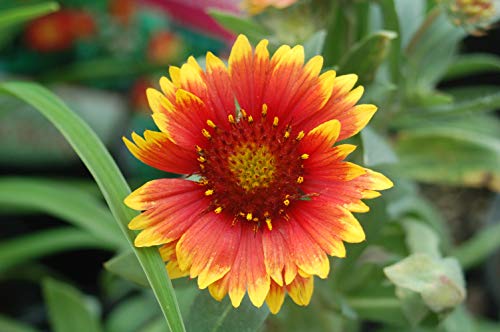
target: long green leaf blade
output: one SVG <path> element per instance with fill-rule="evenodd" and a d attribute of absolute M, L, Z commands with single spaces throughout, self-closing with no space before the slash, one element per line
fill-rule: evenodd
<path fill-rule="evenodd" d="M 93 195 L 89 194 L 82 190 L 60 182 L 51 180 L 16 178 L 0 178 L 0 205 L 6 205 L 10 207 L 22 207 L 47 213 L 56 216 L 92 233 L 95 237 L 104 241 L 117 248 L 126 246 L 127 245 L 115 224 L 113 218 L 108 209 L 103 206 Z"/>
<path fill-rule="evenodd" d="M 110 154 L 91 128 L 76 115 L 63 103 L 49 91 L 39 84 L 27 82 L 9 82 L 0 84 L 1 89 L 23 100 L 36 108 L 58 128 L 68 141 L 92 174 L 102 192 L 107 204 L 138 258 L 143 268 L 163 312 L 173 332 L 185 331 L 183 323 L 171 282 L 167 275 L 163 262 L 156 248 L 144 248 L 138 249 L 133 246 L 134 232 L 128 230 L 127 223 L 137 214 L 123 204 L 123 200 L 130 192 L 128 185 Z"/>
<path fill-rule="evenodd" d="M 0 242 L 0 272 L 19 264 L 61 251 L 84 248 L 94 248 L 114 250 L 113 246 L 83 231 L 72 228 L 61 228 L 42 231 L 32 234 L 17 237 L 13 239 Z"/>

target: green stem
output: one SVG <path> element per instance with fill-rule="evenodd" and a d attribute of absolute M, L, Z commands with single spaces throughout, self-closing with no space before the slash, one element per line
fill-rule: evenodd
<path fill-rule="evenodd" d="M 414 51 L 421 39 L 425 33 L 436 20 L 441 13 L 441 9 L 439 5 L 437 5 L 429 12 L 426 18 L 419 28 L 415 33 L 410 41 L 407 46 L 405 52 L 406 54 L 410 54 Z"/>
<path fill-rule="evenodd" d="M 500 247 L 500 222 L 496 222 L 496 223 L 481 230 L 475 236 L 458 247 L 451 254 L 456 257 L 464 269 L 470 268 L 482 262 L 483 260 Z"/>

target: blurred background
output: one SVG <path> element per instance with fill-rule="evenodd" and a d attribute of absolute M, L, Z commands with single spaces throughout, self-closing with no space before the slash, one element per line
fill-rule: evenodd
<path fill-rule="evenodd" d="M 0 81 L 31 80 L 45 85 L 90 125 L 109 150 L 133 188 L 150 179 L 168 176 L 136 161 L 125 148 L 120 137 L 154 128 L 145 94 L 146 87 L 158 87 L 159 77 L 167 75 L 169 65 L 181 65 L 191 54 L 202 63 L 207 50 L 226 58 L 237 33 L 247 33 L 253 43 L 261 37 L 270 39 L 271 48 L 282 43 L 307 45 L 325 56 L 325 64 L 341 73 L 356 72 L 366 89 L 366 100 L 380 106 L 373 124 L 355 143 L 363 146 L 362 163 L 387 172 L 396 185 L 381 207 L 371 207 L 375 212 L 383 210 L 383 219 L 397 220 L 384 226 L 390 239 L 402 247 L 408 229 L 396 223 L 411 218 L 424 220 L 438 235 L 443 253 L 460 255 L 467 289 L 464 307 L 466 320 L 479 321 L 471 331 L 500 331 L 500 255 L 498 251 L 500 212 L 500 126 L 498 121 L 500 74 L 500 28 L 493 22 L 480 29 L 457 23 L 455 18 L 430 21 L 418 40 L 415 35 L 436 6 L 448 6 L 450 1 L 319 1 L 255 1 L 219 0 L 58 0 L 59 10 L 46 9 L 47 1 L 27 0 L 0 0 Z M 98 243 L 61 228 L 72 215 L 58 209 L 58 199 L 66 199 L 75 214 L 88 218 L 106 214 L 99 191 L 86 168 L 58 130 L 32 107 L 6 93 L 0 95 L 0 332 L 10 332 L 14 320 L 33 327 L 18 331 L 49 331 L 51 325 L 47 310 L 47 293 L 40 286 L 41 279 L 57 279 L 77 289 L 90 311 L 101 318 L 105 331 L 161 331 L 165 329 L 152 294 L 102 268 L 113 257 L 119 245 Z M 371 311 L 313 299 L 312 309 L 299 309 L 287 302 L 283 314 L 267 319 L 260 329 L 268 331 L 365 331 L 401 331 L 410 329 L 382 307 Z M 381 271 L 383 267 L 396 261 L 390 250 L 380 246 L 362 257 L 369 263 L 376 262 L 380 284 L 390 284 Z M 175 282 L 181 305 L 189 308 L 196 294 L 188 280 L 183 279 Z M 8 14 L 21 7 L 39 9 L 41 14 L 11 25 Z M 442 317 L 441 313 L 409 325 L 417 331 L 432 330 Z M 385 9 L 394 2 L 399 16 L 399 30 L 394 36 Z M 398 252 L 398 260 L 412 252 L 407 247 Z M 447 331 L 463 331 L 456 326 L 441 328 Z M 394 53 L 393 48 L 405 49 L 406 54 Z M 53 242 L 56 232 L 65 240 Z M 484 232 L 485 228 L 495 226 L 495 232 Z M 89 207 L 95 200 L 97 209 Z"/>

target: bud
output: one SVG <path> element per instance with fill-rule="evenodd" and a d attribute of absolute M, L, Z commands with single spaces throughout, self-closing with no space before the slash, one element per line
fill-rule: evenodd
<path fill-rule="evenodd" d="M 448 13 L 453 23 L 457 26 L 461 26 L 467 31 L 472 34 L 482 34 L 484 30 L 488 29 L 491 24 L 496 18 L 496 10 L 498 10 L 498 1 L 494 0 L 440 0 L 440 2 Z"/>

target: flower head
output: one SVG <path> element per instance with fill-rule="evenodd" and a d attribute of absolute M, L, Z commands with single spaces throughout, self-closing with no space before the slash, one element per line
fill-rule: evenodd
<path fill-rule="evenodd" d="M 491 24 L 496 15 L 495 0 L 440 0 L 451 17 L 454 24 L 462 27 L 471 33 L 475 34 L 479 34 Z"/>
<path fill-rule="evenodd" d="M 294 4 L 298 0 L 243 0 L 242 5 L 249 13 L 254 15 L 259 13 L 266 9 L 267 7 L 272 6 L 278 8 L 285 8 Z"/>
<path fill-rule="evenodd" d="M 137 158 L 149 165 L 168 172 L 197 176 L 197 182 L 186 179 L 161 179 L 148 182 L 126 198 L 125 203 L 132 208 L 143 212 L 130 222 L 129 228 L 141 231 L 134 242 L 136 246 L 162 245 L 160 251 L 171 278 L 186 276 L 197 279 L 200 289 L 208 288 L 213 297 L 220 300 L 227 294 L 236 308 L 246 293 L 257 308 L 266 301 L 272 313 L 278 312 L 287 293 L 299 305 L 307 305 L 313 292 L 313 275 L 325 279 L 329 272 L 328 255 L 342 257 L 346 254 L 343 242 L 359 242 L 365 239 L 364 231 L 351 212 L 365 212 L 369 209 L 360 199 L 380 196 L 377 191 L 391 187 L 392 183 L 382 175 L 344 160 L 356 147 L 349 144 L 333 145 L 338 141 L 351 137 L 366 125 L 377 109 L 372 105 L 356 105 L 363 92 L 363 87 L 353 88 L 358 78 L 354 75 L 336 76 L 332 70 L 320 74 L 323 60 L 321 56 L 314 57 L 305 64 L 303 46 L 282 46 L 270 57 L 265 39 L 253 50 L 245 36 L 240 35 L 231 51 L 228 67 L 212 53 L 207 54 L 204 71 L 191 56 L 183 67 L 170 67 L 170 79 L 164 77 L 160 80 L 161 92 L 148 88 L 147 93 L 154 120 L 161 132 L 146 131 L 143 137 L 132 133 L 133 142 L 125 139 L 126 145 Z"/>

